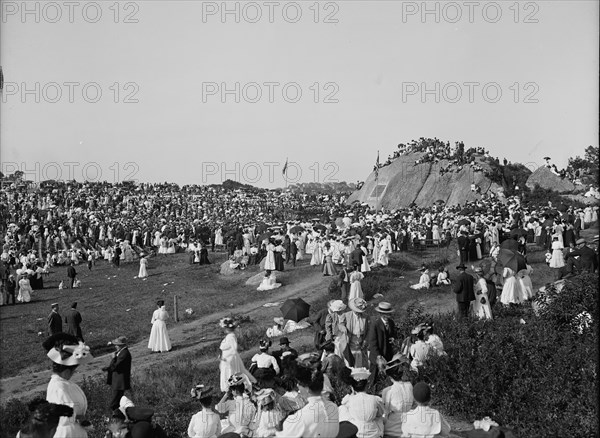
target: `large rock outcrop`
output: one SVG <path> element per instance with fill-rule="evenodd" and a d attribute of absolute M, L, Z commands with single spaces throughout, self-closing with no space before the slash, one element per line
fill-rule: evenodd
<path fill-rule="evenodd" d="M 562 193 L 572 192 L 576 188 L 574 184 L 566 178 L 562 178 L 554 173 L 547 167 L 545 165 L 540 167 L 530 175 L 526 183 L 527 187 L 533 190 L 536 184 L 545 189 L 550 189 Z"/>
<path fill-rule="evenodd" d="M 388 165 L 379 169 L 379 174 L 376 182 L 374 171 L 369 175 L 361 189 L 353 193 L 348 199 L 348 203 L 359 201 L 378 208 L 395 209 L 409 206 L 413 203 L 420 207 L 429 206 L 440 200 L 449 205 L 456 205 L 479 199 L 482 194 L 492 191 L 497 194 L 502 191 L 502 187 L 495 183 L 485 176 L 485 172 L 490 170 L 489 165 L 477 157 L 476 162 L 484 171 L 474 171 L 470 165 L 464 165 L 459 172 L 456 165 L 449 166 L 448 160 L 441 160 L 437 163 L 429 162 L 415 165 L 415 161 L 420 159 L 424 155 L 418 152 L 401 156 Z M 476 193 L 471 190 L 472 183 L 479 187 L 481 194 Z M 451 171 L 440 175 L 440 168 L 451 168 Z"/>

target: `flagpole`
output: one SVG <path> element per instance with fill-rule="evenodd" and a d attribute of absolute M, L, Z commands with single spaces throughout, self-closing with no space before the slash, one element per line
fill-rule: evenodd
<path fill-rule="evenodd" d="M 378 189 L 378 185 L 379 167 L 379 151 L 378 149 L 377 160 L 377 164 L 376 183 L 376 187 L 375 189 L 377 194 L 376 209 L 376 214 L 377 214 L 380 208 L 380 199 L 379 201 L 380 194 Z"/>

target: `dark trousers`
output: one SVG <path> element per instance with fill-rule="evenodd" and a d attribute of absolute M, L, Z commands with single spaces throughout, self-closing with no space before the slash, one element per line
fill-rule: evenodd
<path fill-rule="evenodd" d="M 120 257 L 114 257 L 113 260 L 114 265 L 117 267 L 121 266 L 120 265 Z"/>
<path fill-rule="evenodd" d="M 288 264 L 291 261 L 292 264 L 295 268 L 296 264 L 296 254 L 290 254 Z"/>
<path fill-rule="evenodd" d="M 466 250 L 461 250 L 460 253 L 460 263 L 463 264 L 467 262 L 468 260 L 468 251 Z"/>
<path fill-rule="evenodd" d="M 69 277 L 70 287 L 72 289 L 74 285 L 75 279 L 75 277 Z"/>
<path fill-rule="evenodd" d="M 14 306 L 16 301 L 15 297 L 15 293 L 14 291 L 12 292 L 8 292 L 7 295 L 7 300 L 6 304 L 9 304 L 12 297 L 12 303 Z"/>
<path fill-rule="evenodd" d="M 120 402 L 121 397 L 125 394 L 125 390 L 118 390 L 112 389 L 110 407 L 111 411 L 115 411 L 114 410 L 119 408 Z"/>
<path fill-rule="evenodd" d="M 463 317 L 467 317 L 470 306 L 470 302 L 457 302 L 458 312 L 459 316 Z"/>

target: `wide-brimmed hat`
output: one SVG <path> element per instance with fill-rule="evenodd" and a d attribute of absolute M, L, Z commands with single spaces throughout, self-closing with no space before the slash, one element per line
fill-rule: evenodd
<path fill-rule="evenodd" d="M 289 339 L 286 337 L 281 337 L 279 341 L 279 345 L 289 345 L 290 343 Z"/>
<path fill-rule="evenodd" d="M 462 263 L 455 268 L 460 270 L 461 269 L 465 270 L 468 268 L 463 264 L 465 263 Z"/>
<path fill-rule="evenodd" d="M 57 364 L 68 366 L 73 366 L 88 363 L 93 357 L 90 352 L 90 347 L 81 342 L 77 345 L 64 345 L 59 348 L 53 348 L 48 351 L 47 356 L 52 361 Z"/>
<path fill-rule="evenodd" d="M 376 308 L 375 309 L 377 312 L 382 313 L 392 313 L 393 311 L 392 305 L 390 303 L 386 302 L 380 302 Z"/>
<path fill-rule="evenodd" d="M 197 384 L 190 391 L 192 398 L 200 399 L 208 397 L 214 395 L 212 394 L 213 390 L 213 387 L 209 386 L 205 386 L 204 384 Z"/>
<path fill-rule="evenodd" d="M 581 238 L 579 239 L 577 239 L 575 243 L 577 245 L 581 244 L 585 244 L 586 243 L 585 239 Z"/>
<path fill-rule="evenodd" d="M 329 303 L 329 309 L 334 312 L 336 312 L 343 311 L 346 307 L 342 300 L 335 300 Z"/>
<path fill-rule="evenodd" d="M 219 323 L 220 327 L 222 328 L 235 329 L 237 326 L 238 325 L 232 318 L 226 317 L 227 318 L 222 318 Z"/>
<path fill-rule="evenodd" d="M 276 324 L 283 325 L 284 325 L 285 321 L 286 320 L 282 317 L 274 317 L 273 320 Z"/>
<path fill-rule="evenodd" d="M 133 402 L 128 398 L 126 396 L 122 396 L 119 403 L 119 407 L 118 410 L 124 415 L 127 420 L 128 418 L 127 413 L 127 409 L 135 406 Z"/>
<path fill-rule="evenodd" d="M 362 298 L 358 297 L 356 297 L 350 300 L 349 299 L 348 307 L 353 311 L 358 313 L 362 313 L 366 310 L 367 306 L 367 302 Z"/>
<path fill-rule="evenodd" d="M 475 266 L 474 272 L 475 274 L 482 275 L 484 274 L 484 271 L 482 267 L 481 266 L 477 266 L 476 268 Z"/>
<path fill-rule="evenodd" d="M 108 344 L 111 345 L 126 345 L 127 343 L 127 338 L 124 336 L 120 336 L 115 339 L 109 342 Z"/>
<path fill-rule="evenodd" d="M 263 388 L 255 393 L 256 399 L 259 405 L 264 406 L 274 401 L 275 399 L 275 393 L 273 389 L 267 388 Z"/>
<path fill-rule="evenodd" d="M 352 378 L 357 381 L 366 380 L 371 376 L 371 375 L 370 371 L 366 368 L 363 367 L 359 368 L 352 368 L 351 375 Z"/>

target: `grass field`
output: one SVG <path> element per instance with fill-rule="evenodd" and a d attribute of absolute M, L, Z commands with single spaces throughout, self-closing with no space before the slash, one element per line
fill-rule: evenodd
<path fill-rule="evenodd" d="M 323 308 L 328 300 L 336 297 L 329 294 L 328 289 L 331 279 L 322 276 L 318 268 L 309 266 L 308 259 L 278 275 L 285 286 L 266 294 L 255 291 L 256 286 L 246 286 L 246 280 L 259 272 L 257 267 L 226 277 L 217 273 L 225 254 L 210 254 L 213 265 L 201 267 L 189 266 L 186 254 L 150 258 L 148 280 L 137 280 L 138 263 L 123 266 L 119 270 L 101 261 L 90 273 L 84 265 L 78 266 L 83 288 L 71 290 L 58 290 L 57 285 L 64 276 L 66 268 L 57 269 L 46 282 L 47 289 L 35 292 L 33 303 L 0 308 L 3 354 L 0 359 L 3 381 L 0 396 L 3 405 L 10 399 L 28 399 L 45 390 L 49 377 L 49 363 L 39 343 L 45 338 L 37 335 L 40 330 L 44 331 L 51 302 L 59 302 L 64 311 L 72 301 L 77 301 L 82 314 L 84 335 L 96 359 L 80 369 L 74 378 L 85 389 L 89 403 L 88 417 L 101 429 L 108 391 L 101 368 L 109 362 L 107 342 L 119 335 L 128 335 L 134 360 L 133 369 L 134 389 L 131 396 L 140 404 L 154 407 L 161 422 L 173 432 L 170 436 L 180 436 L 181 426 L 197 408 L 188 399 L 189 386 L 199 380 L 214 384 L 218 378 L 217 353 L 222 334 L 217 324 L 218 318 L 231 314 L 243 315 L 244 321 L 238 334 L 242 356 L 248 358 L 256 352 L 258 340 L 272 323 L 272 317 L 280 315 L 277 307 L 262 307 L 265 302 L 280 302 L 289 297 L 302 297 L 312 305 L 311 313 Z M 369 314 L 374 314 L 373 307 L 383 300 L 391 302 L 396 309 L 394 319 L 401 320 L 405 317 L 407 308 L 418 304 L 429 313 L 446 313 L 454 310 L 455 296 L 448 287 L 424 291 L 414 291 L 408 287 L 418 281 L 419 273 L 416 269 L 423 263 L 432 265 L 447 260 L 451 277 L 455 275 L 456 249 L 452 246 L 448 249 L 393 254 L 388 267 L 376 270 L 363 280 L 363 290 L 369 299 L 377 291 L 384 296 L 370 301 Z M 150 354 L 146 346 L 150 330 L 150 318 L 158 298 L 165 299 L 168 311 L 173 315 L 173 298 L 176 294 L 178 298 L 180 322 L 169 321 L 168 326 L 174 347 L 172 352 L 164 354 Z M 535 289 L 552 280 L 552 272 L 544 262 L 544 252 L 531 246 L 529 259 L 535 269 L 532 278 Z M 309 351 L 312 346 L 313 331 L 309 329 L 291 334 L 292 345 L 300 351 Z M 0 436 L 10 436 L 19 421 L 14 419 L 15 424 L 4 424 Z M 453 426 L 466 427 L 460 420 L 452 419 Z M 190 317 L 183 311 L 191 307 L 194 312 Z"/>

